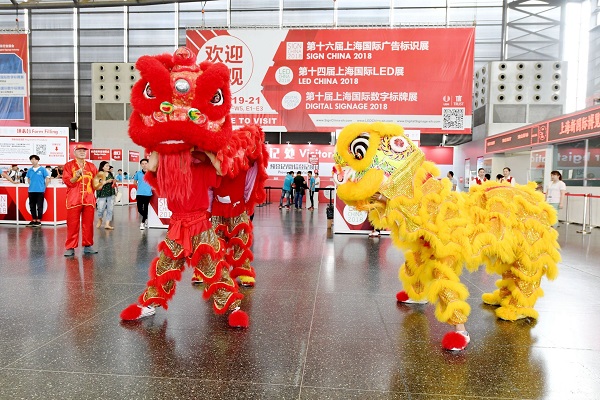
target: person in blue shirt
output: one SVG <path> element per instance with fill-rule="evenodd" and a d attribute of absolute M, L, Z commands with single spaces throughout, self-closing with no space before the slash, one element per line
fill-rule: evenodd
<path fill-rule="evenodd" d="M 40 167 L 39 164 L 40 158 L 36 155 L 32 155 L 28 158 L 33 166 L 27 172 L 26 177 L 29 184 L 28 192 L 29 196 L 29 200 L 30 212 L 32 216 L 32 221 L 27 225 L 31 227 L 41 226 L 41 219 L 43 214 L 44 196 L 46 188 L 50 181 L 50 176 L 46 168 Z"/>
<path fill-rule="evenodd" d="M 138 211 L 142 218 L 140 225 L 140 230 L 145 230 L 148 225 L 147 221 L 148 215 L 148 211 L 149 203 L 151 199 L 152 195 L 152 190 L 150 185 L 144 180 L 144 176 L 147 171 L 148 159 L 145 158 L 140 161 L 140 165 L 142 169 L 136 172 L 133 178 L 134 182 L 137 186 L 137 192 L 136 199 Z"/>
<path fill-rule="evenodd" d="M 122 169 L 118 169 L 116 177 L 115 176 L 116 181 L 121 182 L 122 182 L 123 178 L 122 171 Z"/>
<path fill-rule="evenodd" d="M 291 191 L 292 187 L 291 187 L 293 180 L 293 171 L 289 171 L 286 176 L 283 183 L 282 194 L 280 200 L 279 210 L 283 208 L 283 201 L 286 196 L 287 198 L 287 202 L 286 209 L 289 209 L 291 205 L 291 198 L 292 196 Z"/>
<path fill-rule="evenodd" d="M 308 207 L 308 210 L 314 210 L 314 203 L 315 183 L 315 179 L 312 174 L 312 171 L 308 171 L 307 175 L 308 183 L 310 205 L 310 207 Z"/>

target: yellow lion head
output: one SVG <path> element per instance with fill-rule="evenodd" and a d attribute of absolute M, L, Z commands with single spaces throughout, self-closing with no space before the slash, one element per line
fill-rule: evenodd
<path fill-rule="evenodd" d="M 412 181 L 417 168 L 424 162 L 424 153 L 405 135 L 402 127 L 396 124 L 376 122 L 371 124 L 363 123 L 354 123 L 347 126 L 340 132 L 334 156 L 335 165 L 333 179 L 337 187 L 337 195 L 345 202 L 351 205 L 368 202 L 371 197 L 377 193 L 381 193 L 388 198 L 392 198 L 404 193 L 412 193 Z"/>

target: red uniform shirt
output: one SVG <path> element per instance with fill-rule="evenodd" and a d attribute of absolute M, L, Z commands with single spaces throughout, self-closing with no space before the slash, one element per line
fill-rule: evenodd
<path fill-rule="evenodd" d="M 78 163 L 76 159 L 73 159 L 65 164 L 63 170 L 63 181 L 67 187 L 67 196 L 66 200 L 67 204 L 67 209 L 83 205 L 91 206 L 95 206 L 96 202 L 96 199 L 92 185 L 92 182 L 98 171 L 95 165 L 92 162 L 84 161 L 83 169 Z M 83 175 L 75 182 L 71 182 L 71 180 L 79 169 L 83 170 Z"/>

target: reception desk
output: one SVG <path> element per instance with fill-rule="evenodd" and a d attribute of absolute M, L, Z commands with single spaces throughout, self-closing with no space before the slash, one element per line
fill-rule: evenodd
<path fill-rule="evenodd" d="M 5 180 L 0 182 L 0 223 L 7 224 L 27 225 L 32 219 L 29 206 L 28 189 L 28 184 L 13 184 Z M 67 187 L 59 180 L 53 179 L 51 183 L 47 188 L 45 192 L 42 220 L 42 225 L 53 225 L 66 224 L 66 195 Z"/>

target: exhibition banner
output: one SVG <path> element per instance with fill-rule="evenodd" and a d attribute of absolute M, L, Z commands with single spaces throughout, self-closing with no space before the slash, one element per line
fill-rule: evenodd
<path fill-rule="evenodd" d="M 0 126 L 30 126 L 30 116 L 28 92 L 28 34 L 8 34 L 0 33 Z"/>
<path fill-rule="evenodd" d="M 417 129 L 424 133 L 471 134 L 474 28 L 386 28 L 362 29 L 319 29 L 187 30 L 186 45 L 198 55 L 198 61 L 224 62 L 230 69 L 232 94 L 232 119 L 235 126 L 251 123 L 260 124 L 265 131 L 330 132 L 354 122 L 371 122 L 380 121 L 397 123 L 408 129 Z"/>
<path fill-rule="evenodd" d="M 140 162 L 140 153 L 137 151 L 133 151 L 129 150 L 128 153 L 128 158 L 129 162 L 133 162 L 138 163 Z"/>
<path fill-rule="evenodd" d="M 110 155 L 111 157 L 110 149 L 96 149 L 92 148 L 91 150 L 90 148 L 90 154 L 89 159 L 92 161 L 98 161 L 102 160 L 106 161 L 110 161 Z"/>
<path fill-rule="evenodd" d="M 67 162 L 68 140 L 68 128 L 30 128 L 8 127 L 0 127 L 0 165 L 5 164 L 30 165 L 29 157 L 36 153 L 40 158 L 40 164 L 45 165 L 63 165 Z"/>
<path fill-rule="evenodd" d="M 117 161 L 122 161 L 123 159 L 123 150 L 121 149 L 113 149 L 112 148 L 111 153 L 112 160 Z"/>

